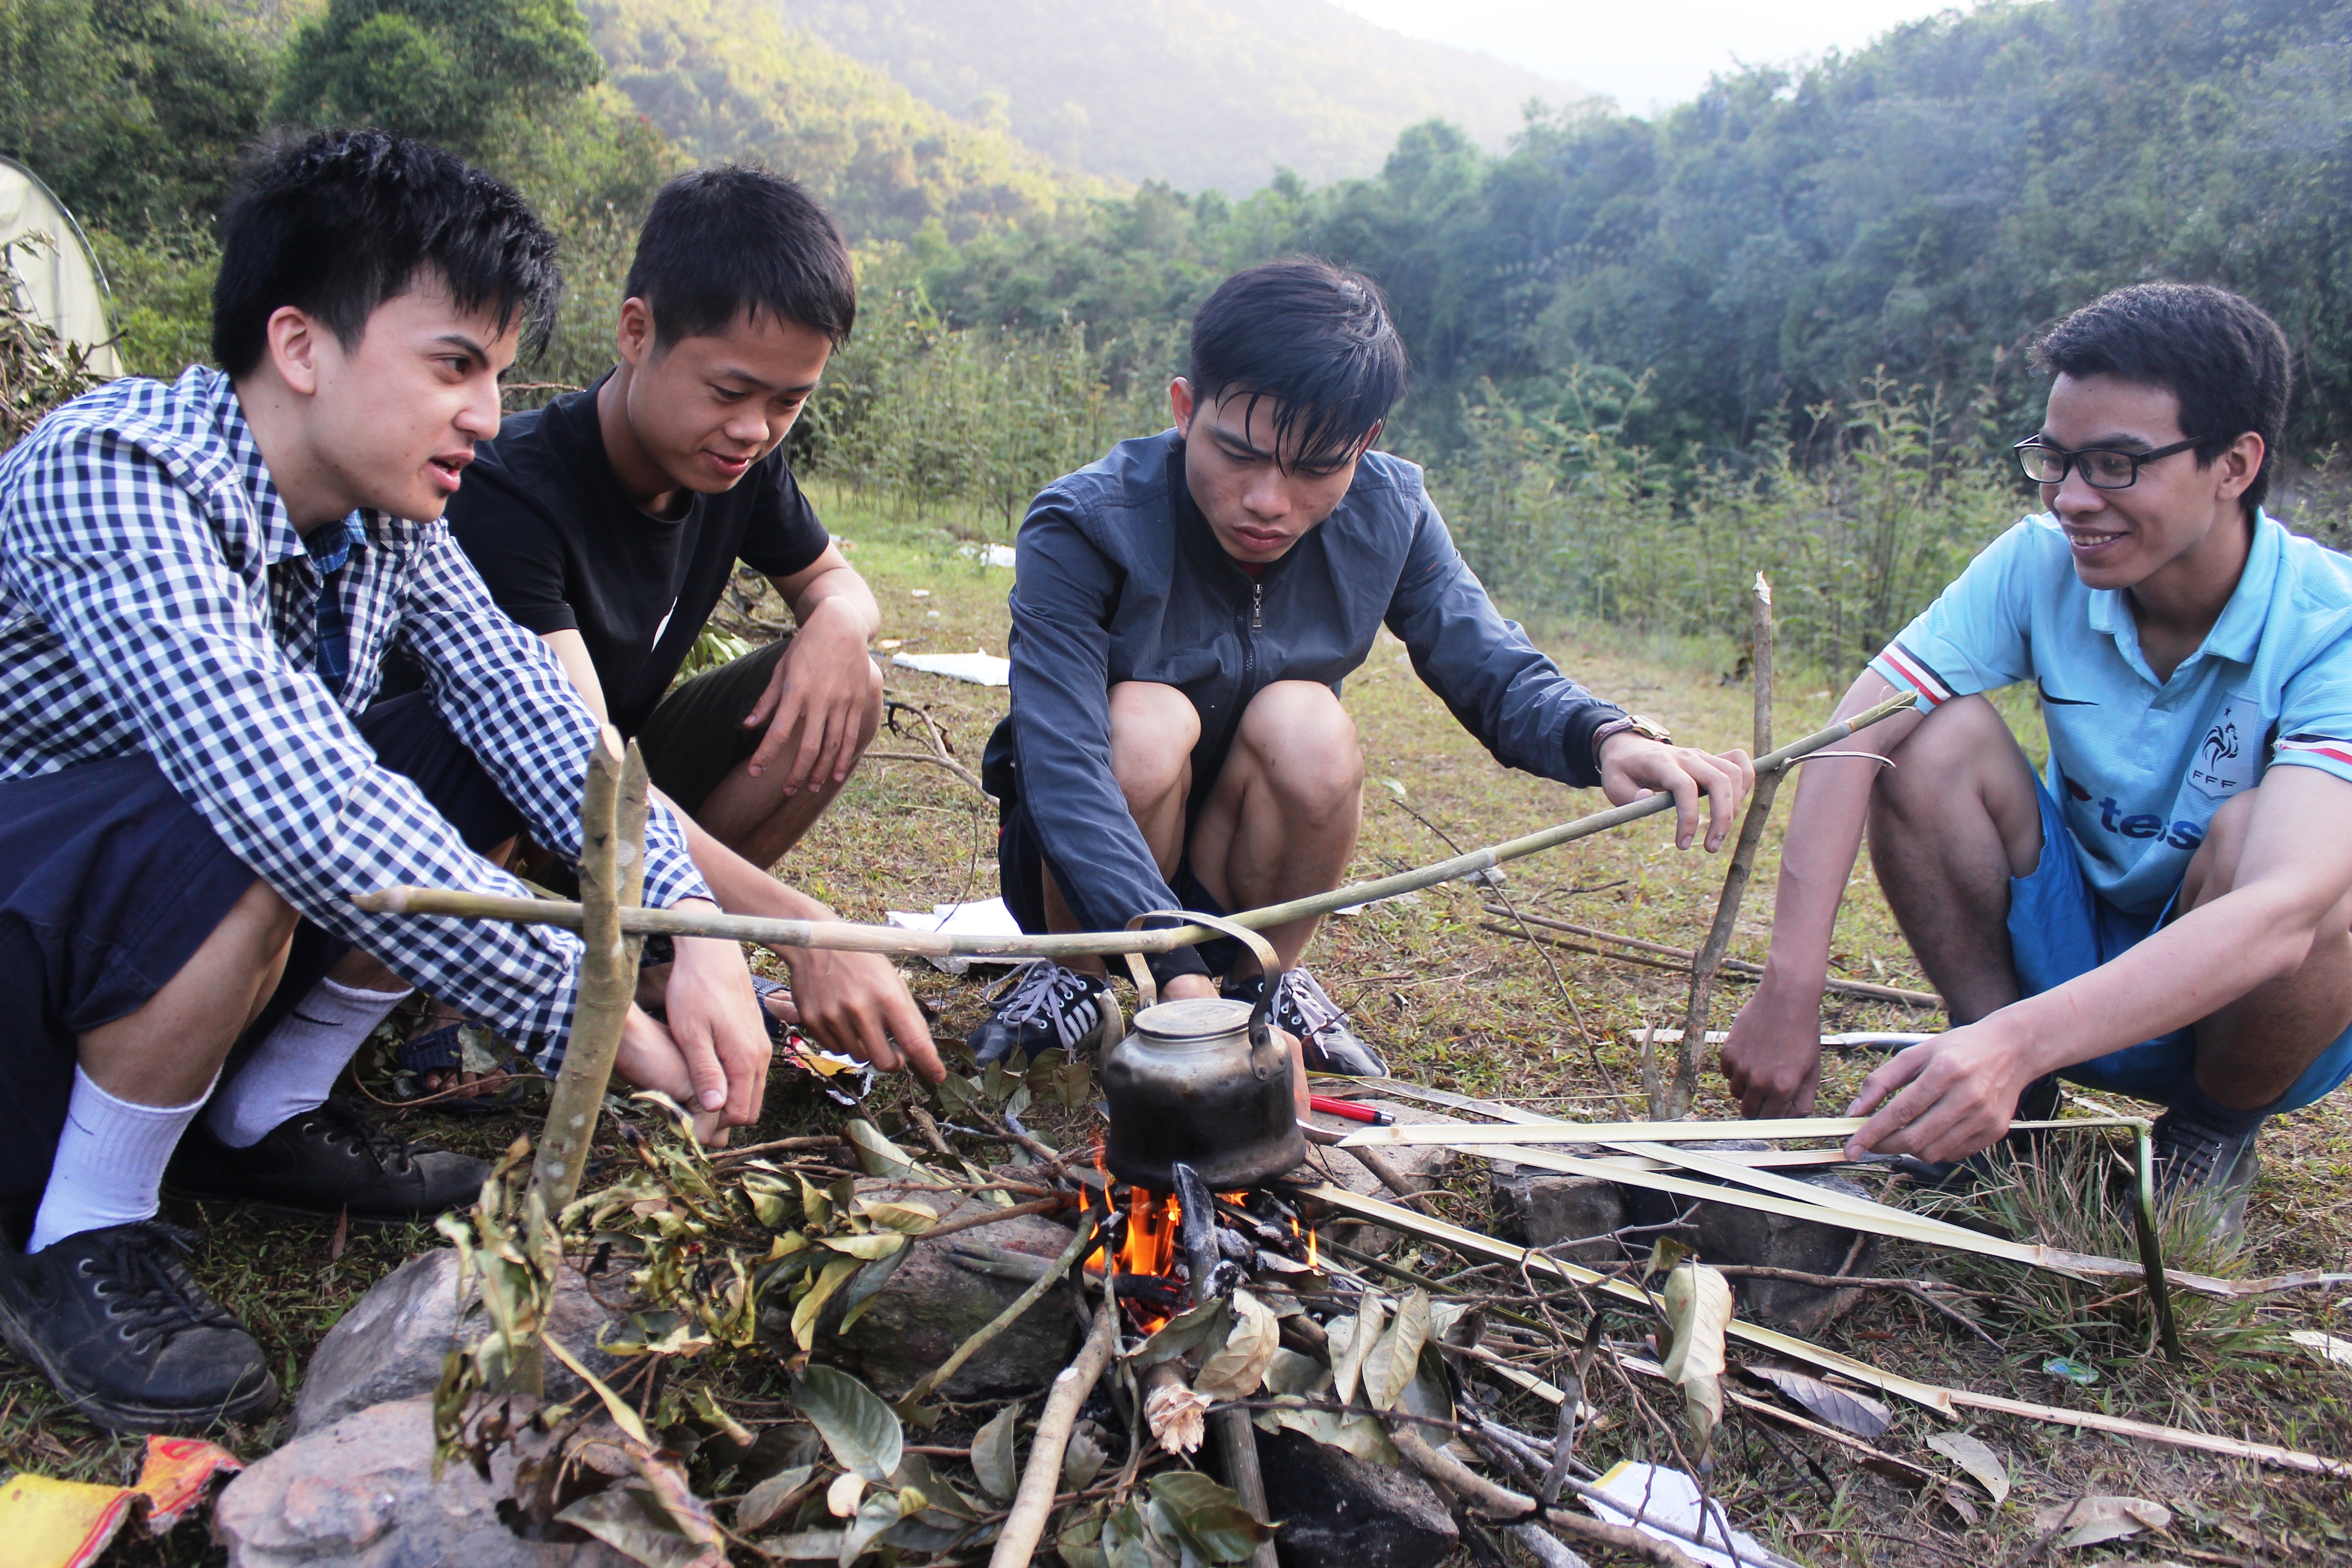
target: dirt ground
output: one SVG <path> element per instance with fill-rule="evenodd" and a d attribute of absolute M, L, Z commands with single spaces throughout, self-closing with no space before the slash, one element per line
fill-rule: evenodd
<path fill-rule="evenodd" d="M 2171 1532 L 2055 1554 L 2080 1562 L 2352 1563 L 2352 1508 L 2345 1483 L 2005 1417 L 1969 1426 L 2007 1459 L 2015 1491 L 1977 1527 L 1860 1468 L 1842 1449 L 1735 1416 L 1718 1442 L 1715 1486 L 1739 1524 L 1802 1563 L 2018 1564 L 2043 1555 L 2032 1511 L 2090 1493 L 2154 1498 L 2175 1510 Z M 1549 1107 L 1640 1114 L 1637 1028 L 1679 1023 L 1685 981 L 1666 971 L 1531 943 L 1480 908 L 1495 895 L 1449 884 L 1329 922 L 1307 963 L 1402 1077 L 1442 1089 Z M 2352 1335 L 2352 1294 L 2340 1288 L 2279 1296 L 2249 1321 L 2197 1338 L 2195 1364 L 2178 1369 L 2150 1352 L 2127 1308 L 2090 1292 L 2021 1283 L 2017 1270 L 1891 1247 L 1880 1273 L 1950 1279 L 1990 1291 L 1979 1309 L 1997 1349 L 1895 1296 L 1878 1295 L 1826 1336 L 1832 1347 L 1910 1376 L 2050 1405 L 2075 1405 L 2352 1458 L 2352 1367 L 2329 1367 L 2283 1337 L 2290 1328 Z M 1370 781 L 1354 876 L 1372 878 L 1587 814 L 1601 799 L 1498 767 L 1415 679 L 1402 646 L 1384 636 L 1344 695 L 1360 730 Z M 995 892 L 993 811 L 948 770 L 916 762 L 868 760 L 824 823 L 778 873 L 856 921 Z M 263 1341 L 290 1393 L 311 1345 L 375 1279 L 435 1239 L 425 1228 L 337 1239 L 331 1226 L 217 1213 L 202 1217 L 196 1271 Z M 1703 936 L 1721 881 L 1723 858 L 1675 851 L 1667 826 L 1655 819 L 1510 865 L 1505 889 L 1518 910 L 1686 947 Z M 945 528 L 887 516 L 835 495 L 824 512 L 880 596 L 896 651 L 1004 652 L 1007 570 L 988 565 Z M 2352 1110 L 2338 1100 L 2272 1123 L 2249 1218 L 2251 1274 L 2352 1267 Z M 1747 683 L 1726 677 L 1733 655 L 1589 627 L 1546 630 L 1540 640 L 1578 679 L 1711 747 L 1746 743 L 1750 721 Z M 0 1360 L 0 1468 L 116 1481 L 135 1471 L 139 1448 L 63 1415 L 37 1376 Z M 1864 865 L 1857 869 L 1837 931 L 1836 963 L 1850 977 L 1926 990 Z M 891 668 L 888 694 L 929 711 L 974 768 L 1006 693 Z M 958 979 L 916 965 L 908 975 L 955 1038 L 980 1020 L 985 973 Z M 406 1129 L 489 1151 L 533 1125 L 526 1115 L 472 1121 L 420 1112 Z M 1820 677 L 1784 679 L 1776 716 L 1783 741 L 1818 726 L 1832 702 Z M 1778 851 L 1776 827 L 1738 930 L 1734 956 L 1762 959 Z M 1933 1029 L 1941 1019 L 1890 1004 L 1834 1001 L 1825 1028 Z M 782 1136 L 834 1115 L 803 1083 L 779 1083 L 760 1137 Z M 1924 1440 L 1942 1423 L 1906 1408 L 1879 1447 L 1941 1469 Z M 208 1561 L 194 1530 L 165 1542 L 119 1544 L 110 1563 Z M 1442 1205 L 1449 1218 L 1490 1226 L 1482 1173 L 1471 1160 Z M 1833 1058 L 1821 1099 L 1833 1114 L 1877 1058 Z M 2101 1380 L 2077 1388 L 2040 1370 L 2060 1354 L 2093 1363 Z M 231 1433 L 232 1447 L 257 1455 L 283 1436 L 278 1424 Z M 1746 987 L 1735 979 L 1719 986 L 1713 1026 L 1726 1026 Z M 1696 1114 L 1736 1115 L 1710 1071 Z M 877 751 L 922 750 L 920 725 L 877 742 Z M 2037 748 L 2030 706 L 2011 715 Z"/>

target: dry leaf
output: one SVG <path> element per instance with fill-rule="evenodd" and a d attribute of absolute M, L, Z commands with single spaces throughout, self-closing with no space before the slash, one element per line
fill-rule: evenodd
<path fill-rule="evenodd" d="M 1360 1376 L 1366 1401 L 1374 1410 L 1390 1410 L 1414 1378 L 1422 1350 L 1429 1336 L 1429 1302 L 1425 1292 L 1416 1289 L 1403 1297 L 1391 1325 L 1364 1359 Z"/>
<path fill-rule="evenodd" d="M 1003 1409 L 975 1434 L 970 1448 L 970 1461 L 982 1486 L 992 1498 L 1008 1502 L 1015 1493 L 1020 1479 L 1015 1448 L 1015 1428 L 1021 1407 L 1017 1403 Z"/>
<path fill-rule="evenodd" d="M 1278 1346 L 1278 1321 L 1274 1312 L 1245 1289 L 1235 1289 L 1231 1296 L 1234 1321 L 1222 1348 L 1207 1359 L 1192 1384 L 1194 1392 L 1206 1399 L 1244 1399 L 1256 1393 Z"/>
<path fill-rule="evenodd" d="M 2299 1330 L 2289 1332 L 2293 1342 L 2316 1352 L 2322 1359 L 2336 1364 L 2352 1366 L 2352 1341 L 2317 1331 Z"/>
<path fill-rule="evenodd" d="M 827 1510 L 836 1518 L 849 1519 L 856 1515 L 866 1484 L 865 1479 L 855 1472 L 843 1472 L 829 1487 L 826 1495 Z"/>
<path fill-rule="evenodd" d="M 1381 1337 L 1385 1321 L 1382 1302 L 1378 1296 L 1367 1290 L 1360 1299 L 1359 1312 L 1352 1317 L 1339 1320 L 1330 1326 L 1330 1350 L 1334 1376 L 1333 1399 L 1341 1404 L 1352 1403 L 1365 1359 Z"/>
<path fill-rule="evenodd" d="M 1997 1507 L 2004 1502 L 2011 1488 L 2005 1463 L 1998 1453 L 1972 1435 L 1958 1432 L 1938 1432 L 1927 1437 L 1927 1447 L 1956 1463 L 1972 1479 L 1983 1486 Z"/>
<path fill-rule="evenodd" d="M 1675 1265 L 1662 1293 L 1674 1339 L 1662 1366 L 1667 1377 L 1684 1387 L 1689 1421 L 1696 1441 L 1704 1448 L 1721 1416 L 1722 1404 L 1719 1378 L 1725 1364 L 1725 1335 L 1733 1313 L 1733 1296 L 1727 1279 L 1717 1271 L 1691 1260 Z"/>
<path fill-rule="evenodd" d="M 2087 1496 L 2071 1503 L 2053 1504 L 2037 1511 L 2034 1521 L 2036 1531 L 2042 1533 L 2063 1528 L 2055 1544 L 2063 1550 L 2133 1536 L 2144 1529 L 2168 1531 L 2173 1518 L 2169 1510 L 2160 1503 L 2131 1496 Z"/>
<path fill-rule="evenodd" d="M 1748 1375 L 1762 1381 L 1820 1420 L 1864 1439 L 1878 1437 L 1893 1425 L 1893 1413 L 1886 1405 L 1873 1398 L 1839 1389 L 1821 1379 L 1782 1368 L 1750 1365 L 1744 1369 Z"/>

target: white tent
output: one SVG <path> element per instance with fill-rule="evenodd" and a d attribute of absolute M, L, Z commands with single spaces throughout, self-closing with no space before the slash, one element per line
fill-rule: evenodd
<path fill-rule="evenodd" d="M 18 279 L 23 302 L 62 339 L 90 350 L 90 367 L 104 376 L 121 375 L 121 363 L 111 342 L 110 294 L 87 239 L 70 214 L 37 174 L 15 160 L 0 156 L 0 245 L 10 245 L 10 263 Z M 34 234 L 45 236 L 51 244 L 31 245 L 16 243 Z"/>

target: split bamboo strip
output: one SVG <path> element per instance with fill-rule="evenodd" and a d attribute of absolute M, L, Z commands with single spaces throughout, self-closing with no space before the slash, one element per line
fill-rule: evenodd
<path fill-rule="evenodd" d="M 2066 1409 L 1922 1383 L 1881 1369 L 1798 1338 L 1735 1318 L 1728 1326 L 1729 1336 L 1906 1399 L 1956 1420 L 1962 1408 L 2095 1430 L 2316 1474 L 2352 1475 L 2352 1464 L 2302 1451 L 2114 1416 L 2098 1412 Z M 1529 1248 L 1522 1247 L 1325 1183 L 1294 1189 L 1301 1194 L 1402 1235 L 1444 1246 L 1466 1256 L 1528 1268 L 1648 1308 L 1652 1299 L 1637 1287 Z"/>
<path fill-rule="evenodd" d="M 961 936 L 849 922 L 773 919 L 688 910 L 631 910 L 621 915 L 624 932 L 717 937 L 761 944 L 916 956 L 1069 957 L 1163 952 L 1211 939 L 1219 933 L 1193 924 L 1150 931 L 999 937 Z M 1673 808 L 1672 796 L 1659 794 L 1421 868 L 1227 917 L 1234 923 L 1259 930 L 1475 875 L 1500 864 L 1597 834 Z M 363 893 L 352 900 L 354 906 L 369 912 L 499 920 L 579 929 L 583 914 L 579 903 L 471 894 L 456 890 L 402 886 Z M 1839 721 L 1759 761 L 1759 773 L 1774 771 L 1909 708 L 1911 700 L 1900 695 L 1845 721 Z"/>
<path fill-rule="evenodd" d="M 1507 1145 L 1601 1142 L 1625 1139 L 1663 1142 L 1745 1139 L 1776 1142 L 1801 1139 L 1846 1139 L 1867 1123 L 1864 1118 L 1814 1118 L 1749 1121 L 1575 1122 L 1547 1119 L 1496 1125 L 1401 1124 L 1360 1129 L 1342 1139 L 1343 1145 L 1360 1146 L 1464 1143 Z M 2127 1117 L 2093 1117 L 2057 1121 L 2011 1122 L 2011 1130 L 2074 1129 L 2145 1125 L 2146 1119 Z"/>

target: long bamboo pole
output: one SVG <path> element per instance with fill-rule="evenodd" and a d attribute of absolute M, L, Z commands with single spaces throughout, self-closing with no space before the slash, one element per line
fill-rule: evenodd
<path fill-rule="evenodd" d="M 1170 952 L 1221 934 L 1198 925 L 1135 931 L 1010 936 L 952 935 L 848 922 L 772 919 L 696 910 L 629 909 L 620 911 L 621 931 L 633 935 L 657 933 L 724 938 L 761 944 L 927 957 L 981 956 L 1062 958 Z M 1674 807 L 1672 796 L 1659 794 L 1421 868 L 1227 917 L 1234 923 L 1259 930 L 1465 878 L 1504 863 L 1621 826 Z M 457 890 L 400 886 L 358 895 L 352 903 L 368 912 L 501 920 L 580 929 L 583 907 L 575 902 L 480 895 Z M 1790 763 L 1907 709 L 1915 700 L 1902 694 L 1849 719 L 1834 722 L 1759 761 L 1759 774 L 1777 773 Z"/>

